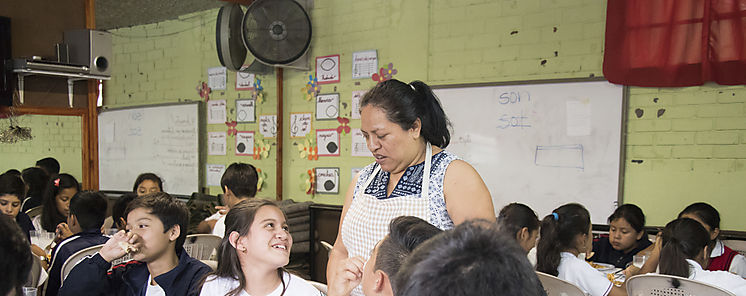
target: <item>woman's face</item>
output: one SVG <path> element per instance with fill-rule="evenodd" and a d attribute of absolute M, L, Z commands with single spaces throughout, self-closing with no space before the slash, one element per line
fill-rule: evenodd
<path fill-rule="evenodd" d="M 66 217 L 69 215 L 69 208 L 70 200 L 77 192 L 77 188 L 64 188 L 57 194 L 55 198 L 55 202 L 58 212 L 62 215 Z"/>
<path fill-rule="evenodd" d="M 248 234 L 242 237 L 237 240 L 237 249 L 245 248 L 245 253 L 239 252 L 239 254 L 245 254 L 246 258 L 251 266 L 261 266 L 273 269 L 283 267 L 289 263 L 290 250 L 292 246 L 292 241 L 286 220 L 281 210 L 274 206 L 261 206 L 256 213 Z"/>
<path fill-rule="evenodd" d="M 157 192 L 161 192 L 161 189 L 155 181 L 149 180 L 146 179 L 139 184 L 137 188 L 137 193 L 136 191 L 137 196 L 142 196 L 151 193 Z"/>
<path fill-rule="evenodd" d="M 367 105 L 361 109 L 361 131 L 367 143 L 368 147 L 383 171 L 394 173 L 401 172 L 414 163 L 417 154 L 422 149 L 420 137 L 420 129 L 418 123 L 414 128 L 407 130 L 402 129 L 399 125 L 388 120 L 385 111 L 380 108 L 371 105 Z"/>
<path fill-rule="evenodd" d="M 627 220 L 623 218 L 618 218 L 610 222 L 609 237 L 609 241 L 614 249 L 626 253 L 634 249 L 637 245 L 637 241 L 643 236 L 645 231 L 637 232 Z"/>
<path fill-rule="evenodd" d="M 0 211 L 5 215 L 15 219 L 20 210 L 21 205 L 21 201 L 18 196 L 9 194 L 4 195 L 0 196 Z"/>

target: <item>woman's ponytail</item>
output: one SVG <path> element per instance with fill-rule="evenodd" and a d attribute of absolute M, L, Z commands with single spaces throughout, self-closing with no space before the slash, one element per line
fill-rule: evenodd
<path fill-rule="evenodd" d="M 440 102 L 428 85 L 421 81 L 414 81 L 409 84 L 416 93 L 418 98 L 418 102 L 422 110 L 420 117 L 422 125 L 420 134 L 428 141 L 432 144 L 441 148 L 446 148 L 450 142 L 450 130 L 451 124 L 444 111 Z"/>

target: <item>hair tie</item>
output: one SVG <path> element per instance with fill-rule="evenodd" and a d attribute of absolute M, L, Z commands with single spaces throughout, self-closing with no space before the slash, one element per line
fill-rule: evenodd
<path fill-rule="evenodd" d="M 558 221 L 559 219 L 559 215 L 557 213 L 553 212 L 552 215 L 555 221 Z"/>
<path fill-rule="evenodd" d="M 58 187 L 60 186 L 59 182 L 60 184 L 60 178 L 58 178 L 54 180 L 54 186 Z"/>

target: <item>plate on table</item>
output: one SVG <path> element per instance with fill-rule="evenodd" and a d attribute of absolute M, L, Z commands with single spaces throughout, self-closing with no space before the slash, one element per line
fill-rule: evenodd
<path fill-rule="evenodd" d="M 595 262 L 589 262 L 589 263 L 591 266 L 599 271 L 603 272 L 607 271 L 611 271 L 617 268 L 614 265 L 610 264 Z"/>

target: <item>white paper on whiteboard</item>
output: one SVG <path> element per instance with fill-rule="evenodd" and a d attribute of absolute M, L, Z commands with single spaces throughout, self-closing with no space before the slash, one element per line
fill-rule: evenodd
<path fill-rule="evenodd" d="M 207 102 L 208 106 L 208 124 L 223 124 L 227 121 L 226 118 L 226 100 L 211 100 Z"/>
<path fill-rule="evenodd" d="M 212 68 L 208 68 L 207 72 L 208 76 L 208 87 L 212 90 L 225 90 L 226 88 L 227 75 L 227 71 L 226 67 L 214 67 Z"/>
<path fill-rule="evenodd" d="M 581 101 L 577 100 L 566 101 L 567 135 L 570 136 L 587 136 L 591 135 L 591 105 L 590 100 L 585 100 Z"/>
<path fill-rule="evenodd" d="M 210 186 L 220 186 L 220 181 L 225 170 L 226 166 L 224 165 L 210 164 L 206 164 L 206 175 L 207 185 Z"/>
<path fill-rule="evenodd" d="M 241 100 L 236 100 L 236 121 L 240 123 L 243 122 L 256 122 L 255 111 L 255 99 L 243 99 Z"/>
<path fill-rule="evenodd" d="M 259 132 L 266 138 L 271 138 L 276 137 L 277 131 L 277 115 L 261 115 L 259 121 Z"/>
<path fill-rule="evenodd" d="M 103 126 L 103 131 L 102 131 L 104 138 L 104 142 L 108 144 L 110 144 L 115 142 L 115 124 L 113 123 L 108 123 Z"/>
<path fill-rule="evenodd" d="M 351 156 L 355 156 L 372 157 L 372 153 L 368 149 L 366 141 L 363 136 L 361 129 L 355 128 L 351 128 Z"/>
<path fill-rule="evenodd" d="M 373 74 L 377 72 L 378 68 L 377 51 L 375 50 L 369 50 L 365 51 L 353 52 L 352 75 L 352 79 L 368 78 L 372 77 Z"/>
<path fill-rule="evenodd" d="M 361 91 L 352 91 L 351 110 L 351 118 L 354 119 L 360 119 L 360 101 L 367 91 L 363 90 Z"/>
<path fill-rule="evenodd" d="M 208 132 L 208 155 L 226 155 L 226 132 Z"/>

